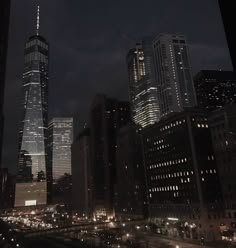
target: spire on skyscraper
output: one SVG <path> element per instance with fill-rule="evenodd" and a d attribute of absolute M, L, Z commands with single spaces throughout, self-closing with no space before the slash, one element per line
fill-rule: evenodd
<path fill-rule="evenodd" d="M 38 5 L 37 8 L 37 17 L 36 32 L 37 37 L 39 35 L 40 27 L 40 5 Z"/>

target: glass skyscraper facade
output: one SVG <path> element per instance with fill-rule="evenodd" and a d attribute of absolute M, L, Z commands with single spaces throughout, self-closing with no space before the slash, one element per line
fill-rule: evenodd
<path fill-rule="evenodd" d="M 160 120 L 160 112 L 158 100 L 157 95 L 157 88 L 155 80 L 155 76 L 153 64 L 153 58 L 152 43 L 150 39 L 144 39 L 141 43 L 137 43 L 135 48 L 130 50 L 127 55 L 127 59 L 129 79 L 129 89 L 131 108 L 131 113 L 133 121 L 143 127 L 154 124 Z"/>
<path fill-rule="evenodd" d="M 49 160 L 50 166 L 52 170 L 52 174 L 53 182 L 57 180 L 65 174 L 71 174 L 71 147 L 73 140 L 73 118 L 54 118 L 50 121 L 48 129 L 49 147 Z"/>
<path fill-rule="evenodd" d="M 197 103 L 192 74 L 189 56 L 187 41 L 185 36 L 180 34 L 161 34 L 155 38 L 153 42 L 154 55 L 156 78 L 157 76 L 158 96 L 160 105 L 161 115 L 162 117 L 172 112 L 180 112 L 187 108 L 195 106 Z"/>
<path fill-rule="evenodd" d="M 46 165 L 46 132 L 48 123 L 48 77 L 49 55 L 49 45 L 45 39 L 45 38 L 39 35 L 39 8 L 38 6 L 37 27 L 37 31 L 35 35 L 31 36 L 25 45 L 24 56 L 24 63 L 22 104 L 21 107 L 22 112 L 19 135 L 18 172 L 16 188 L 15 206 L 24 206 L 46 204 L 47 200 Z"/>

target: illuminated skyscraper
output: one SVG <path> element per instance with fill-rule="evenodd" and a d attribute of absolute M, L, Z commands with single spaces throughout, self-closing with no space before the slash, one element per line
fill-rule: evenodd
<path fill-rule="evenodd" d="M 25 206 L 46 204 L 47 200 L 46 166 L 46 133 L 48 117 L 48 82 L 49 46 L 44 37 L 39 34 L 40 29 L 39 20 L 40 8 L 38 5 L 37 12 L 37 23 L 36 34 L 30 37 L 25 45 L 24 56 L 23 91 L 22 104 L 21 108 L 22 112 L 19 135 L 19 148 L 18 179 L 16 186 L 15 206 Z"/>
<path fill-rule="evenodd" d="M 71 174 L 71 145 L 73 141 L 73 118 L 54 118 L 50 121 L 48 129 L 49 136 L 48 134 L 50 151 L 49 154 L 49 160 L 51 165 L 53 181 L 57 180 L 65 174 Z"/>
<path fill-rule="evenodd" d="M 188 49 L 186 38 L 184 35 L 174 34 L 161 34 L 155 38 L 153 42 L 155 68 L 157 79 L 158 92 L 161 114 L 162 117 L 172 112 L 180 112 L 187 108 L 195 106 L 197 102 L 195 92 L 193 81 Z"/>
<path fill-rule="evenodd" d="M 137 43 L 135 48 L 130 50 L 127 55 L 127 59 L 129 78 L 129 89 L 131 108 L 131 112 L 133 121 L 143 127 L 153 124 L 160 120 L 160 112 L 159 105 L 157 97 L 157 88 L 155 80 L 153 56 L 153 53 L 150 39 L 144 39 L 141 43 Z"/>

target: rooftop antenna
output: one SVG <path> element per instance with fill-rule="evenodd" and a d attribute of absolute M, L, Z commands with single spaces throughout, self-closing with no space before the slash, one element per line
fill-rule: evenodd
<path fill-rule="evenodd" d="M 37 18 L 36 31 L 36 35 L 39 36 L 40 26 L 40 7 L 38 4 L 37 9 Z"/>

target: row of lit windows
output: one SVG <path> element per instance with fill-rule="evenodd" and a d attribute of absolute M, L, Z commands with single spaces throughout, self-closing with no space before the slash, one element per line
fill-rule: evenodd
<path fill-rule="evenodd" d="M 179 172 L 168 174 L 153 176 L 151 176 L 151 180 L 165 179 L 172 178 L 180 177 L 185 176 L 189 176 L 191 173 L 193 176 L 194 172 L 193 171 L 189 172 L 190 171 L 185 171 L 183 172 Z"/>
<path fill-rule="evenodd" d="M 179 190 L 179 187 L 177 186 L 167 186 L 163 187 L 157 187 L 149 189 L 149 192 L 158 192 L 171 191 L 175 191 Z"/>
<path fill-rule="evenodd" d="M 207 174 L 216 174 L 216 169 L 211 169 L 209 170 L 205 170 L 206 175 Z M 202 170 L 201 169 L 201 174 L 204 174 L 204 171 Z"/>
<path fill-rule="evenodd" d="M 197 127 L 200 128 L 208 128 L 209 127 L 208 124 L 197 124 Z"/>
<path fill-rule="evenodd" d="M 154 142 L 154 145 L 160 144 L 164 142 L 163 138 L 162 140 L 157 140 L 159 141 Z"/>
<path fill-rule="evenodd" d="M 213 161 L 214 160 L 214 156 L 212 155 L 210 156 L 208 156 L 208 160 L 212 160 Z"/>
<path fill-rule="evenodd" d="M 158 167 L 163 167 L 171 165 L 177 165 L 182 163 L 186 163 L 187 162 L 187 158 L 182 158 L 184 159 L 173 160 L 169 160 L 171 161 L 164 162 L 157 164 L 150 165 L 148 168 L 151 169 L 160 168 Z"/>
<path fill-rule="evenodd" d="M 159 130 L 162 131 L 167 130 L 171 128 L 176 126 L 181 125 L 181 124 L 186 122 L 185 118 L 184 120 L 180 121 L 176 121 L 170 124 L 171 125 L 166 125 L 162 128 Z"/>
<path fill-rule="evenodd" d="M 170 147 L 170 145 L 169 144 L 165 144 L 167 145 L 163 145 L 158 147 L 149 148 L 149 152 L 150 150 L 151 152 L 159 150 Z"/>

